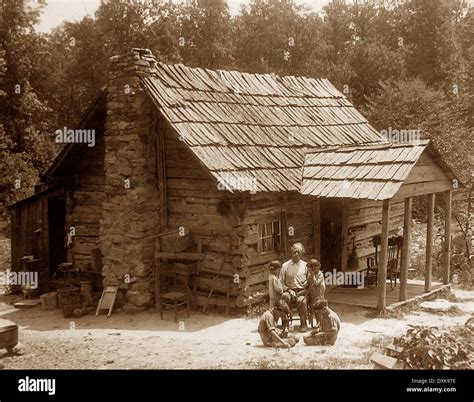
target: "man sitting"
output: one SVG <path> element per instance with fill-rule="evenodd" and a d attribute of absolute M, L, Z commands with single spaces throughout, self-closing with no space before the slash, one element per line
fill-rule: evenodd
<path fill-rule="evenodd" d="M 266 311 L 262 316 L 259 323 L 258 330 L 263 343 L 266 347 L 283 348 L 289 348 L 295 346 L 299 339 L 292 337 L 285 339 L 287 335 L 287 329 L 285 325 L 282 330 L 276 328 L 276 323 L 281 316 L 283 322 L 287 321 L 290 311 L 289 306 L 283 300 L 279 300 L 273 309 Z"/>
<path fill-rule="evenodd" d="M 328 308 L 327 301 L 325 300 L 316 303 L 313 307 L 317 311 L 321 318 L 321 327 L 311 332 L 311 334 L 304 337 L 305 344 L 309 346 L 316 345 L 334 345 L 336 341 L 338 333 L 339 333 L 341 324 L 338 316 L 335 312 Z"/>
<path fill-rule="evenodd" d="M 284 263 L 280 271 L 280 279 L 283 285 L 283 293 L 281 298 L 286 301 L 289 306 L 297 306 L 301 321 L 300 332 L 304 332 L 308 330 L 307 324 L 307 284 L 308 270 L 306 264 L 306 262 L 301 259 L 305 251 L 304 246 L 300 243 L 296 243 L 291 247 L 292 258 L 288 261 Z"/>

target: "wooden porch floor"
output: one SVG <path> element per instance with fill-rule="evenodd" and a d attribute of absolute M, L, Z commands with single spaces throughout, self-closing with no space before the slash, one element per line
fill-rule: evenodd
<path fill-rule="evenodd" d="M 354 288 L 347 288 L 336 287 L 327 289 L 327 298 L 329 303 L 338 303 L 370 308 L 377 308 L 377 288 L 373 287 L 360 289 Z M 407 282 L 407 300 L 425 293 L 424 288 L 424 280 L 419 280 L 409 279 Z M 387 286 L 386 306 L 399 302 L 399 293 L 400 285 L 397 281 L 397 287 L 391 290 L 389 280 Z M 432 291 L 443 286 L 441 282 L 432 282 Z"/>

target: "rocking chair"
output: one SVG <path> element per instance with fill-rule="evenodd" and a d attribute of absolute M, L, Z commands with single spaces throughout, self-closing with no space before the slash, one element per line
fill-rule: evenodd
<path fill-rule="evenodd" d="M 400 260 L 403 241 L 403 236 L 397 236 L 388 239 L 387 273 L 387 277 L 390 281 L 390 286 L 392 290 L 394 287 L 392 283 L 394 282 L 396 288 L 397 283 L 397 278 L 399 278 L 400 272 Z M 367 258 L 367 285 L 373 284 L 378 285 L 378 274 L 381 246 L 381 235 L 377 235 L 373 237 L 372 241 L 375 248 L 374 257 Z"/>

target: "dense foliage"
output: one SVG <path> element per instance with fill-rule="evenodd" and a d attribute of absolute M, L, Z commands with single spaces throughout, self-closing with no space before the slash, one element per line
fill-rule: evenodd
<path fill-rule="evenodd" d="M 404 363 L 404 368 L 415 369 L 472 369 L 474 362 L 474 333 L 472 327 L 468 326 L 456 327 L 448 330 L 444 330 L 434 327 L 416 326 L 407 330 L 405 334 L 395 340 L 394 344 L 403 348 L 400 358 Z"/>

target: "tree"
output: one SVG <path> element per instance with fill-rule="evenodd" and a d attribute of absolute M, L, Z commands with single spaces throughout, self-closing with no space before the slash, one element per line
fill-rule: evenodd
<path fill-rule="evenodd" d="M 31 84 L 38 48 L 38 37 L 34 30 L 43 1 L 39 2 L 37 8 L 31 8 L 22 0 L 1 0 L 0 5 L 0 54 L 2 69 L 0 77 L 0 96 L 2 100 L 0 104 L 0 150 L 2 163 L 0 167 L 0 198 L 10 202 L 31 193 L 33 184 L 42 170 L 49 164 L 54 154 L 54 148 L 51 141 L 51 110 L 43 100 L 39 98 Z"/>
<path fill-rule="evenodd" d="M 274 72 L 283 75 L 297 75 L 322 76 L 327 69 L 325 60 L 327 53 L 327 48 L 322 38 L 323 23 L 321 18 L 310 10 L 291 1 L 267 0 L 269 1 L 253 0 L 250 5 L 241 8 L 241 14 L 235 19 L 235 61 L 238 69 L 251 72 L 264 73 Z"/>
<path fill-rule="evenodd" d="M 456 19 L 461 4 L 461 0 L 409 0 L 402 7 L 406 15 L 405 22 L 401 31 L 401 36 L 409 50 L 406 61 L 409 74 L 414 77 L 420 77 L 423 81 L 432 86 L 450 85 L 460 67 L 459 49 L 455 39 Z"/>
<path fill-rule="evenodd" d="M 231 40 L 232 26 L 227 1 L 223 0 L 199 0 L 193 2 L 189 6 L 181 8 L 180 13 L 181 30 L 180 45 L 180 53 L 184 63 L 191 66 L 198 66 L 212 69 L 232 67 L 232 38 Z"/>

